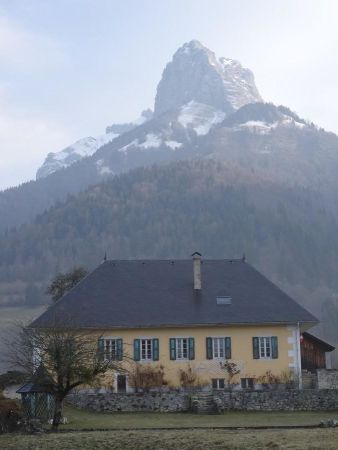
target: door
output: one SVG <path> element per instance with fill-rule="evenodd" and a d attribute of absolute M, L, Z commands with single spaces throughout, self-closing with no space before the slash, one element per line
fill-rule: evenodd
<path fill-rule="evenodd" d="M 126 391 L 127 384 L 126 375 L 117 374 L 117 392 L 120 393 L 125 393 Z"/>

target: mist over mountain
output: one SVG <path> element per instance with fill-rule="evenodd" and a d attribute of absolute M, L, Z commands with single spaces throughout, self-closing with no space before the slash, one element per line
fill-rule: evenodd
<path fill-rule="evenodd" d="M 335 269 L 338 264 L 337 218 L 325 205 L 324 196 L 310 188 L 291 187 L 272 180 L 264 169 L 253 171 L 233 164 L 197 159 L 133 170 L 103 182 L 37 216 L 32 223 L 5 233 L 0 240 L 0 294 L 3 304 L 32 305 L 46 301 L 43 294 L 49 279 L 54 273 L 80 264 L 90 269 L 100 264 L 106 251 L 109 258 L 185 258 L 196 248 L 207 258 L 241 257 L 245 253 L 248 260 L 322 319 L 324 335 L 333 342 L 338 338 L 335 325 L 338 317 L 338 280 Z"/>
<path fill-rule="evenodd" d="M 219 58 L 197 41 L 191 41 L 178 49 L 164 70 L 156 92 L 154 112 L 146 109 L 138 120 L 123 124 L 107 125 L 106 134 L 99 137 L 84 138 L 60 152 L 48 155 L 43 165 L 38 169 L 37 180 L 0 193 L 0 304 L 28 304 L 45 301 L 44 291 L 49 279 L 58 271 L 80 264 L 93 269 L 101 260 L 106 250 L 111 258 L 151 257 L 186 257 L 194 250 L 199 250 L 207 257 L 240 257 L 244 251 L 250 261 L 322 319 L 327 338 L 338 342 L 334 322 L 338 317 L 338 279 L 336 275 L 338 248 L 337 228 L 338 208 L 338 137 L 301 118 L 287 106 L 277 106 L 263 101 L 255 85 L 253 73 L 230 58 Z"/>

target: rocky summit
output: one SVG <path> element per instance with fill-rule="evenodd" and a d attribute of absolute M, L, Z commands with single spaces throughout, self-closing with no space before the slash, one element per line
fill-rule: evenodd
<path fill-rule="evenodd" d="M 245 68 L 237 61 L 223 57 L 218 59 L 214 53 L 202 45 L 199 41 L 194 40 L 180 47 L 164 70 L 161 80 L 158 85 L 155 101 L 155 116 L 180 107 L 192 101 L 208 105 L 222 111 L 226 114 L 230 114 L 244 105 L 262 100 L 255 85 L 253 73 L 249 69 Z"/>
<path fill-rule="evenodd" d="M 68 167 L 83 158 L 94 154 L 97 150 L 121 135 L 149 121 L 160 117 L 168 113 L 172 113 L 171 123 L 173 119 L 177 125 L 201 135 L 207 134 L 213 126 L 222 121 L 225 117 L 247 104 L 263 101 L 255 85 L 253 73 L 235 60 L 223 57 L 218 59 L 215 54 L 195 39 L 178 49 L 172 59 L 165 68 L 161 79 L 158 85 L 155 100 L 154 115 L 150 109 L 143 111 L 139 119 L 125 124 L 114 124 L 106 128 L 106 134 L 96 137 L 87 137 L 80 140 L 57 153 L 49 153 L 44 162 L 37 172 L 37 178 L 43 178 L 57 171 Z M 127 143 L 128 147 L 123 147 L 123 152 L 131 148 L 139 148 L 143 149 L 165 147 L 169 150 L 177 149 L 185 143 L 185 138 L 178 139 L 176 134 L 166 125 L 166 133 L 153 139 L 154 133 L 141 134 L 137 139 Z M 97 166 L 100 174 L 116 173 L 111 167 L 108 171 L 100 161 Z"/>

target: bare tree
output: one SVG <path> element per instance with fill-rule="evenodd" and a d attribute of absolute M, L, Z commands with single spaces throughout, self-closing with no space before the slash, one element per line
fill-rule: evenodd
<path fill-rule="evenodd" d="M 57 430 L 61 420 L 63 403 L 66 396 L 76 387 L 82 385 L 92 385 L 100 376 L 110 370 L 122 371 L 121 366 L 121 361 L 113 361 L 105 359 L 103 351 L 98 348 L 97 339 L 84 331 L 58 321 L 54 321 L 53 325 L 46 328 L 33 328 L 29 326 L 17 325 L 18 329 L 15 339 L 10 342 L 10 351 L 7 359 L 14 367 L 23 369 L 26 373 L 33 374 L 42 363 L 44 370 L 44 376 L 48 376 L 51 381 L 50 393 L 54 396 L 55 405 L 52 429 Z"/>

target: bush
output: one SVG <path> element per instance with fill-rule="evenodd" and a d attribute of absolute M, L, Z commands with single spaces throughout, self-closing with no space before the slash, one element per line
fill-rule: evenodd
<path fill-rule="evenodd" d="M 146 392 L 154 388 L 160 388 L 167 385 L 167 382 L 164 377 L 164 368 L 162 365 L 154 367 L 150 366 L 145 366 L 136 364 L 135 368 L 129 376 L 129 383 L 137 390 L 141 389 Z"/>
<path fill-rule="evenodd" d="M 281 383 L 281 381 L 280 377 L 272 373 L 271 370 L 267 370 L 265 373 L 257 378 L 257 382 L 261 384 L 263 387 L 268 388 L 277 388 L 277 385 Z"/>
<path fill-rule="evenodd" d="M 18 431 L 21 427 L 22 419 L 22 415 L 21 408 L 19 405 L 19 403 L 11 399 L 4 398 L 2 394 L 0 396 L 0 434 L 13 432 Z"/>
<path fill-rule="evenodd" d="M 185 389 L 194 387 L 201 388 L 207 384 L 207 382 L 201 380 L 193 369 L 189 366 L 186 370 L 182 369 L 178 369 L 179 378 L 181 387 Z"/>

